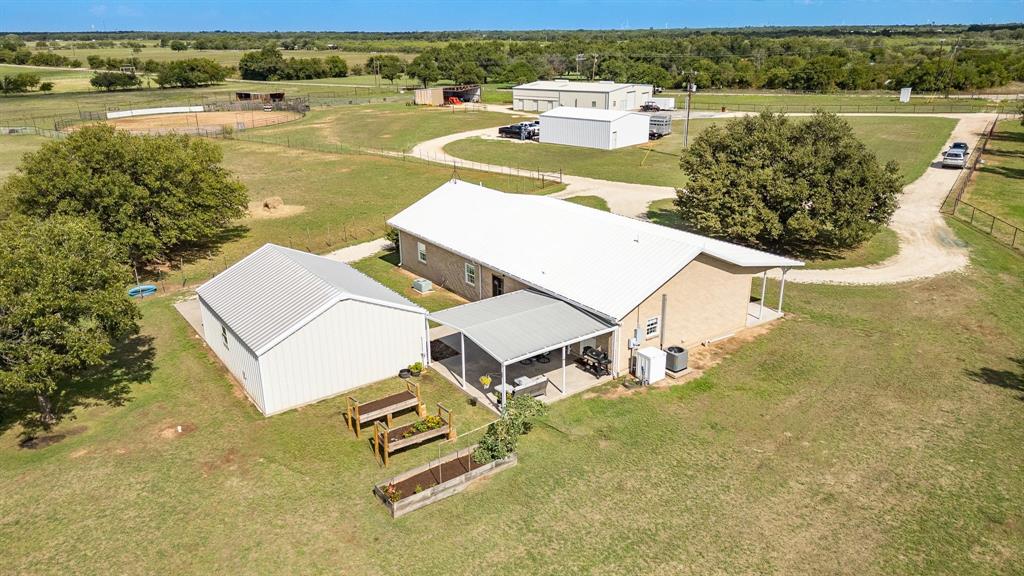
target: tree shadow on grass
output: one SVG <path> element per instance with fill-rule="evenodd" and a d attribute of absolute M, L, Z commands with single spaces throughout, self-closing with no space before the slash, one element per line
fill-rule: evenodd
<path fill-rule="evenodd" d="M 240 224 L 235 224 L 224 229 L 205 241 L 183 245 L 175 249 L 167 261 L 162 264 L 173 268 L 179 268 L 186 264 L 191 264 L 201 260 L 213 258 L 218 255 L 224 245 L 244 238 L 249 231 L 247 226 Z M 161 262 L 151 264 L 146 276 L 153 276 L 161 266 Z"/>
<path fill-rule="evenodd" d="M 399 267 L 400 265 L 400 256 L 397 250 L 389 250 L 382 253 L 379 257 L 379 259 L 392 265 L 392 266 Z"/>
<path fill-rule="evenodd" d="M 985 367 L 974 370 L 966 370 L 967 375 L 975 381 L 1023 393 L 1016 398 L 1024 402 L 1024 357 L 1010 358 L 1011 362 L 1016 365 L 1016 369 L 1004 370 Z"/>
<path fill-rule="evenodd" d="M 131 400 L 131 388 L 134 384 L 148 382 L 154 370 L 155 349 L 152 336 L 134 335 L 118 345 L 104 366 L 83 373 L 62 384 L 63 391 L 53 399 L 53 409 L 58 422 L 73 418 L 73 413 L 77 408 L 102 405 L 121 406 Z M 37 405 L 34 397 L 27 395 L 23 397 L 0 397 L 0 435 L 20 423 L 25 426 L 23 446 L 37 448 L 56 443 L 35 437 L 34 430 L 40 428 L 36 412 Z"/>
<path fill-rule="evenodd" d="M 993 134 L 990 139 L 992 141 L 1017 142 L 1024 143 L 1024 132 L 1020 131 L 998 131 Z"/>

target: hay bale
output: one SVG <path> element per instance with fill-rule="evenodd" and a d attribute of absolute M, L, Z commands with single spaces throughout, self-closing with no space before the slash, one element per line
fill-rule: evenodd
<path fill-rule="evenodd" d="M 267 210 L 273 211 L 283 206 L 284 204 L 282 199 L 277 196 L 272 196 L 264 199 L 262 203 L 262 207 Z"/>

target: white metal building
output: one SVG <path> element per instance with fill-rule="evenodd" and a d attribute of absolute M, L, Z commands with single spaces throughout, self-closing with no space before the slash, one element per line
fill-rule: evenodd
<path fill-rule="evenodd" d="M 623 111 L 583 108 L 559 107 L 540 114 L 540 142 L 603 149 L 609 150 L 648 142 L 650 117 L 644 114 Z"/>
<path fill-rule="evenodd" d="M 268 416 L 323 399 L 362 385 L 396 375 L 399 370 L 415 362 L 427 362 L 428 335 L 425 310 L 344 263 L 268 243 L 198 288 L 204 338 L 262 413 Z"/>
<path fill-rule="evenodd" d="M 551 81 L 537 81 L 513 87 L 513 109 L 518 110 L 543 112 L 562 106 L 616 110 L 636 110 L 653 96 L 653 87 L 649 85 L 608 82 L 573 82 L 566 80 L 555 80 Z"/>

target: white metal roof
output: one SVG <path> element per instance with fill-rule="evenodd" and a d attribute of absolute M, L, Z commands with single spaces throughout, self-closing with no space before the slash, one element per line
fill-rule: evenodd
<path fill-rule="evenodd" d="M 458 330 L 503 364 L 515 361 L 609 331 L 615 327 L 558 299 L 530 291 L 521 290 L 499 296 L 465 304 L 431 314 L 429 318 Z"/>
<path fill-rule="evenodd" d="M 581 82 L 565 80 L 540 80 L 516 86 L 513 89 L 564 91 L 608 93 L 624 88 L 635 87 L 639 87 L 650 88 L 650 85 L 608 82 Z"/>
<path fill-rule="evenodd" d="M 627 116 L 638 116 L 649 122 L 649 117 L 646 115 L 628 111 L 603 109 L 599 108 L 589 108 L 560 106 L 539 115 L 541 119 L 549 117 L 601 121 L 606 122 L 611 122 Z"/>
<path fill-rule="evenodd" d="M 390 225 L 525 282 L 532 286 L 613 320 L 619 320 L 701 253 L 744 267 L 766 268 L 803 266 L 799 261 L 547 197 L 504 193 L 453 179 L 388 220 Z"/>
<path fill-rule="evenodd" d="M 239 338 L 257 355 L 264 353 L 293 332 L 338 302 L 350 299 L 426 314 L 425 310 L 346 264 L 304 252 L 271 244 L 266 244 L 198 288 L 197 293 L 204 303 L 224 321 Z"/>

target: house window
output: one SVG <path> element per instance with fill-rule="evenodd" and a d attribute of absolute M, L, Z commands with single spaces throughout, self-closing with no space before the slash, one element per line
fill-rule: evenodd
<path fill-rule="evenodd" d="M 464 266 L 464 279 L 467 284 L 472 286 L 476 286 L 477 269 L 475 264 L 470 263 L 466 262 Z"/>
<path fill-rule="evenodd" d="M 229 342 L 225 325 L 221 325 L 221 333 L 223 345 L 225 349 L 229 349 Z"/>
<path fill-rule="evenodd" d="M 647 339 L 649 339 L 658 336 L 660 333 L 660 323 L 661 319 L 660 316 L 656 316 L 647 320 L 645 326 L 645 335 Z"/>
<path fill-rule="evenodd" d="M 592 101 L 592 107 L 596 108 L 597 104 L 597 102 L 596 101 Z"/>
<path fill-rule="evenodd" d="M 426 246 L 421 242 L 417 242 L 417 257 L 418 261 L 425 264 L 427 260 Z"/>

